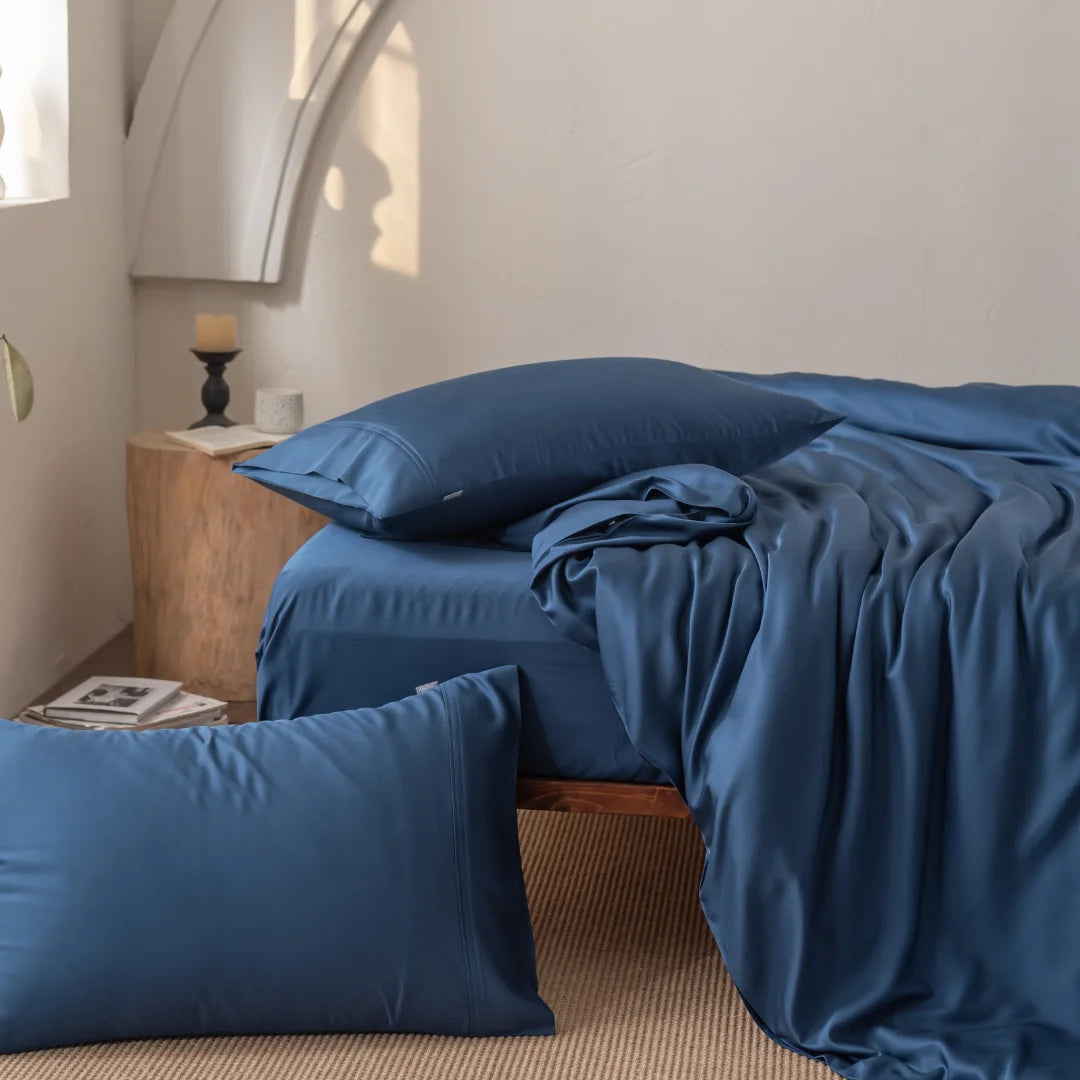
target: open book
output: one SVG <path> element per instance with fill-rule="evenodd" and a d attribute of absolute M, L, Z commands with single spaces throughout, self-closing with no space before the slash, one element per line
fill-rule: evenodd
<path fill-rule="evenodd" d="M 251 426 L 238 425 L 231 427 L 208 427 L 191 430 L 164 432 L 168 438 L 187 447 L 198 450 L 212 457 L 224 456 L 250 449 L 257 449 L 275 445 L 287 439 L 289 435 L 278 435 L 264 433 Z"/>

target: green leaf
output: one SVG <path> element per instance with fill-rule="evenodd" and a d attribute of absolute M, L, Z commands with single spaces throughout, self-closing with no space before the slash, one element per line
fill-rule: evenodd
<path fill-rule="evenodd" d="M 22 422 L 30 415 L 34 402 L 34 387 L 32 375 L 28 363 L 21 353 L 12 346 L 5 336 L 0 335 L 4 370 L 9 393 L 11 408 L 17 422 Z"/>

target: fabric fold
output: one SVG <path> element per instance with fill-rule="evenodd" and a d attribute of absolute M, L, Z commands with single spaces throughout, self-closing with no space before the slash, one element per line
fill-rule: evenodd
<path fill-rule="evenodd" d="M 1080 1065 L 1080 621 L 1080 533 L 1073 513 L 1080 490 L 1080 389 L 978 386 L 941 390 L 821 376 L 754 378 L 853 417 L 787 458 L 742 480 L 701 466 L 677 466 L 612 482 L 518 526 L 533 538 L 534 594 L 554 626 L 597 652 L 631 742 L 675 783 L 688 802 L 707 847 L 701 904 L 735 983 L 768 1035 L 856 1080 L 1045 1080 L 1075 1076 Z"/>

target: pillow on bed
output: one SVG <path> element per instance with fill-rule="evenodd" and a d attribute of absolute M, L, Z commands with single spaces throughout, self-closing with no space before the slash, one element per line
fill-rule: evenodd
<path fill-rule="evenodd" d="M 431 691 L 381 708 L 233 727 L 131 732 L 73 732 L 0 722 L 0 1053 L 103 1040 L 236 1033 L 368 1032 L 401 1031 L 457 1035 L 551 1034 L 553 1017 L 537 993 L 533 942 L 518 852 L 515 794 L 519 708 L 518 669 L 509 667 L 454 679 Z"/>
<path fill-rule="evenodd" d="M 544 508 L 609 479 L 662 465 L 705 463 L 739 475 L 775 461 L 829 429 L 842 418 L 809 401 L 741 383 L 702 368 L 650 358 L 592 358 L 515 366 L 445 381 L 390 397 L 309 429 L 234 469 L 258 482 L 365 534 L 382 538 L 427 539 L 492 527 Z"/>

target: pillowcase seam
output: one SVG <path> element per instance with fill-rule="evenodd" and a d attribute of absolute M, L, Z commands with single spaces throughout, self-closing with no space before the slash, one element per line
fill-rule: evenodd
<path fill-rule="evenodd" d="M 300 479 L 312 477 L 344 489 L 355 497 L 355 501 L 347 502 L 326 497 L 326 501 L 331 502 L 335 505 L 365 512 L 375 521 L 383 520 L 355 489 L 342 480 L 329 477 L 323 473 L 313 470 L 298 472 L 250 466 L 246 462 L 234 466 L 234 471 L 283 494 L 287 497 L 292 497 L 293 488 L 274 483 L 274 476 Z"/>
<path fill-rule="evenodd" d="M 440 497 L 437 479 L 431 466 L 415 447 L 397 432 L 392 429 L 366 421 L 352 421 L 346 422 L 330 421 L 325 424 L 326 427 L 348 427 L 360 430 L 365 430 L 382 437 L 394 444 L 411 459 L 428 483 L 433 497 Z"/>
<path fill-rule="evenodd" d="M 466 847 L 464 833 L 464 815 L 460 799 L 459 719 L 454 687 L 447 687 L 440 692 L 446 725 L 454 871 L 457 894 L 458 923 L 464 970 L 466 998 L 466 1035 L 472 1035 L 474 1027 L 475 1005 L 474 973 L 470 946 L 472 942 L 472 923 L 468 892 L 464 882 L 463 851 Z"/>

